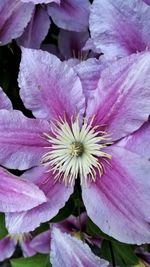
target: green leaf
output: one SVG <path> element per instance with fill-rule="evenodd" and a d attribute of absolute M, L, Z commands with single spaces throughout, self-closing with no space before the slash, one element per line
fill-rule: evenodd
<path fill-rule="evenodd" d="M 69 217 L 71 214 L 74 208 L 74 202 L 72 198 L 70 198 L 67 202 L 64 208 L 60 209 L 59 213 L 50 221 L 56 223 L 65 219 Z"/>
<path fill-rule="evenodd" d="M 112 237 L 107 235 L 100 230 L 97 225 L 94 224 L 90 218 L 88 218 L 87 225 L 87 233 L 92 236 L 99 237 L 106 239 L 107 240 L 114 241 L 116 240 Z"/>
<path fill-rule="evenodd" d="M 24 258 L 12 259 L 11 262 L 12 267 L 35 267 L 33 266 L 38 267 L 51 267 L 52 265 L 50 263 L 49 255 L 39 254 L 36 255 L 31 257 Z"/>
<path fill-rule="evenodd" d="M 135 255 L 133 246 L 126 244 L 121 243 L 117 241 L 112 241 L 104 240 L 102 244 L 101 250 L 101 254 L 104 258 L 113 263 L 115 263 L 115 265 L 117 265 L 121 267 L 133 266 L 139 264 L 139 258 Z"/>
<path fill-rule="evenodd" d="M 0 213 L 0 239 L 4 238 L 8 233 L 8 232 L 5 226 L 5 217 L 3 213 Z"/>

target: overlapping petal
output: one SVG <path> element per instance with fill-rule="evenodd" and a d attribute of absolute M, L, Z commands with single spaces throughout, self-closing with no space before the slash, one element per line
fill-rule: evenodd
<path fill-rule="evenodd" d="M 150 160 L 150 121 L 148 121 L 138 130 L 131 135 L 130 135 L 122 140 L 118 145 L 122 146 L 131 151 L 138 154 L 146 159 Z"/>
<path fill-rule="evenodd" d="M 2 168 L 0 168 L 0 211 L 3 212 L 8 212 L 25 211 L 30 209 L 41 204 L 42 203 L 46 202 L 46 198 L 43 192 L 37 186 L 32 183 L 25 180 L 19 178 L 9 173 L 5 170 Z"/>
<path fill-rule="evenodd" d="M 0 86 L 0 109 L 6 109 L 11 110 L 12 109 L 12 105 L 11 102 L 4 92 Z"/>
<path fill-rule="evenodd" d="M 77 239 L 69 234 L 61 232 L 58 228 L 54 227 L 53 226 L 51 237 L 52 235 L 51 243 L 51 247 L 50 256 L 51 262 L 54 267 L 59 267 L 63 266 L 67 267 L 74 266 L 78 266 L 85 267 L 83 266 L 96 267 L 104 267 L 108 266 L 108 262 L 94 255 L 91 250 L 88 246 L 87 244 L 83 243 L 83 241 Z"/>
<path fill-rule="evenodd" d="M 91 11 L 90 20 L 90 29 L 92 38 L 96 47 L 101 49 L 105 56 L 110 58 L 119 57 L 132 54 L 138 51 L 143 51 L 150 46 L 150 37 L 149 33 L 150 23 L 149 16 L 150 18 L 150 7 L 145 4 L 143 0 L 128 0 L 124 1 L 120 0 L 112 1 L 114 0 L 94 0 Z"/>
<path fill-rule="evenodd" d="M 150 181 L 149 177 L 150 171 L 150 166 L 149 162 L 138 155 L 128 151 L 128 150 L 116 146 L 107 147 L 107 152 L 112 155 L 112 158 L 109 165 L 105 163 L 105 172 L 101 178 L 97 174 L 97 181 L 85 188 L 82 188 L 84 202 L 89 216 L 104 232 L 120 241 L 127 243 L 134 243 L 139 244 L 144 243 L 148 243 L 150 239 L 150 212 L 149 214 L 150 206 Z"/>
<path fill-rule="evenodd" d="M 18 40 L 19 45 L 30 48 L 36 48 L 36 49 L 40 48 L 40 45 L 46 36 L 48 32 L 50 25 L 50 20 L 45 6 L 38 6 L 34 8 L 34 11 L 32 17 L 23 34 Z"/>
<path fill-rule="evenodd" d="M 74 65 L 74 69 L 77 73 L 81 81 L 83 89 L 84 94 L 87 102 L 89 98 L 93 96 L 93 90 L 95 90 L 97 88 L 98 82 L 100 78 L 102 70 L 104 70 L 108 65 L 108 63 L 104 63 L 100 60 L 98 60 L 94 58 L 90 58 L 85 61 L 83 61 L 75 66 Z"/>
<path fill-rule="evenodd" d="M 27 25 L 31 18 L 34 7 L 35 6 L 31 3 L 23 3 L 22 4 L 20 0 L 1 0 L 0 3 L 0 44 L 4 45 L 11 41 L 13 39 L 18 37 L 23 33 L 24 29 Z"/>
<path fill-rule="evenodd" d="M 73 192 L 73 187 L 68 186 L 67 188 L 63 183 L 59 182 L 56 183 L 54 180 L 54 176 L 51 172 L 47 172 L 47 169 L 42 168 L 44 167 L 40 167 L 38 168 L 34 168 L 25 173 L 23 177 L 31 179 L 31 181 L 38 185 L 38 186 L 45 194 L 47 198 L 47 202 L 33 209 L 28 212 L 12 213 L 8 213 L 6 216 L 6 224 L 10 234 L 22 232 L 28 232 L 33 230 L 40 225 L 40 223 L 48 221 L 54 217 L 62 207 L 64 207 L 66 202 L 70 196 Z"/>
<path fill-rule="evenodd" d="M 61 1 L 60 5 L 53 3 L 48 6 L 48 12 L 55 24 L 61 28 L 68 30 L 80 32 L 80 31 L 84 31 L 88 29 L 89 14 L 90 4 L 89 0 L 81 0 L 83 1 L 77 0 L 64 0 L 62 1 Z"/>
<path fill-rule="evenodd" d="M 60 1 L 62 0 L 21 0 L 21 2 L 23 2 L 27 3 L 31 2 L 35 4 L 46 4 L 54 2 L 58 4 L 60 4 Z"/>
<path fill-rule="evenodd" d="M 0 110 L 0 164 L 6 167 L 13 169 L 17 169 L 23 170 L 40 164 L 42 155 L 46 150 L 45 146 L 47 146 L 47 142 L 43 137 L 43 132 L 47 131 L 48 132 L 50 128 L 49 122 L 38 119 L 37 120 L 33 119 L 26 118 L 20 111 L 14 111 Z"/>
<path fill-rule="evenodd" d="M 93 98 L 90 98 L 87 108 L 87 116 L 91 116 L 96 115 L 95 120 L 95 124 L 104 125 L 106 130 L 111 134 L 112 140 L 115 140 L 127 135 L 138 129 L 148 118 L 150 113 L 150 52 L 144 52 L 121 59 L 113 63 L 101 73 L 101 77 L 98 84 L 97 89 L 93 91 Z"/>
<path fill-rule="evenodd" d="M 49 120 L 51 119 L 58 118 L 58 115 L 62 117 L 65 113 L 70 117 L 74 114 L 81 112 L 82 114 L 84 111 L 84 96 L 83 96 L 81 83 L 76 73 L 67 64 L 63 63 L 57 58 L 53 55 L 43 51 L 39 51 L 28 49 L 23 49 L 22 54 L 22 58 L 20 68 L 19 81 L 20 91 L 21 97 L 26 107 L 31 110 L 36 117 L 45 118 Z"/>
<path fill-rule="evenodd" d="M 48 254 L 50 250 L 50 243 L 51 235 L 50 230 L 46 230 L 48 231 L 45 231 L 38 235 L 33 238 L 30 243 L 30 247 L 34 249 L 35 251 L 40 253 L 44 253 Z"/>
<path fill-rule="evenodd" d="M 2 261 L 6 259 L 11 257 L 13 254 L 15 250 L 16 245 L 13 239 L 10 239 L 12 238 L 8 236 L 6 237 L 1 240 L 0 241 L 0 261 Z"/>

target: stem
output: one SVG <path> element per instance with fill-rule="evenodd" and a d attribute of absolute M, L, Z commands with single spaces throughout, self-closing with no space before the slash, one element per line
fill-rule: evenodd
<path fill-rule="evenodd" d="M 113 251 L 113 249 L 111 241 L 109 241 L 109 246 L 111 255 L 112 263 L 113 267 L 116 267 L 115 261 L 115 257 Z"/>

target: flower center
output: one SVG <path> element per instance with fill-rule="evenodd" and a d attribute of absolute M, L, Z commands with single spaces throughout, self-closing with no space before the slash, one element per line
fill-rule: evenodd
<path fill-rule="evenodd" d="M 84 151 L 84 147 L 82 143 L 77 141 L 76 141 L 72 143 L 71 146 L 71 155 L 73 156 L 77 156 L 77 157 L 82 155 Z"/>
<path fill-rule="evenodd" d="M 47 166 L 49 171 L 51 171 L 54 176 L 54 181 L 61 180 L 67 185 L 69 184 L 73 185 L 76 179 L 80 176 L 80 184 L 86 184 L 88 180 L 95 182 L 97 177 L 103 175 L 104 171 L 104 167 L 101 158 L 108 160 L 105 158 L 111 159 L 111 155 L 110 155 L 102 150 L 111 142 L 108 142 L 110 139 L 109 135 L 105 132 L 100 130 L 100 125 L 93 126 L 93 119 L 88 123 L 85 119 L 81 127 L 80 125 L 78 116 L 77 118 L 69 124 L 65 119 L 60 118 L 60 120 L 55 123 L 56 124 L 52 123 L 51 133 L 43 133 L 44 137 L 45 137 L 49 144 L 47 153 L 43 155 L 41 162 L 43 165 Z"/>

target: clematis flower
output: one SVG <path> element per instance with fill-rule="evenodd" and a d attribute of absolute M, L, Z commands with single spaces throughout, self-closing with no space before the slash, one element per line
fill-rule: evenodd
<path fill-rule="evenodd" d="M 53 55 L 46 52 L 29 49 L 23 49 L 19 77 L 20 94 L 25 106 L 32 111 L 36 119 L 27 118 L 19 111 L 12 111 L 4 110 L 0 111 L 0 164 L 6 167 L 24 170 L 30 168 L 22 177 L 35 184 L 43 191 L 48 201 L 26 212 L 11 212 L 6 214 L 6 223 L 10 233 L 27 232 L 33 230 L 42 222 L 51 220 L 65 204 L 74 189 L 75 180 L 80 179 L 83 200 L 89 217 L 106 233 L 121 241 L 128 243 L 144 243 L 150 241 L 150 212 L 150 203 L 149 198 L 150 182 L 149 178 L 150 166 L 148 160 L 119 145 L 120 140 L 132 134 L 142 126 L 148 119 L 150 112 L 150 80 L 149 76 L 150 66 L 150 52 L 135 54 L 115 62 L 101 72 L 97 87 L 92 94 L 86 95 L 86 89 L 83 90 L 79 77 L 67 63 L 61 61 Z"/>
<path fill-rule="evenodd" d="M 107 267 L 109 263 L 93 254 L 91 250 L 88 246 L 88 245 L 84 243 L 80 240 L 74 237 L 67 233 L 61 232 L 59 228 L 53 226 L 51 236 L 51 246 L 50 257 L 52 265 L 52 266 L 57 267 L 64 266 L 68 267 L 72 266 L 73 261 L 75 266 L 85 266 L 98 267 L 96 266 L 103 267 Z"/>
<path fill-rule="evenodd" d="M 31 233 L 25 233 L 21 234 L 11 235 L 8 234 L 7 236 L 0 240 L 0 261 L 2 261 L 6 259 L 11 257 L 14 253 L 17 245 L 19 245 L 21 247 L 23 254 L 24 257 L 30 257 L 36 254 L 37 252 L 42 253 L 49 253 L 50 249 L 50 231 L 46 231 L 34 237 Z"/>
<path fill-rule="evenodd" d="M 76 217 L 72 215 L 71 215 L 66 219 L 62 221 L 55 224 L 57 228 L 59 228 L 61 231 L 62 232 L 68 233 L 77 238 L 85 241 L 89 244 L 91 245 L 95 245 L 100 248 L 102 239 L 96 236 L 91 236 L 88 234 L 87 233 L 87 229 L 86 229 L 88 217 L 85 211 L 84 213 L 83 213 L 81 213 L 80 216 Z"/>
<path fill-rule="evenodd" d="M 0 0 L 0 44 L 4 45 L 8 43 L 13 39 L 19 38 L 17 41 L 19 44 L 25 47 L 38 48 L 46 36 L 50 27 L 50 22 L 49 15 L 55 23 L 55 24 L 62 28 L 69 30 L 79 31 L 83 31 L 88 28 L 89 12 L 89 7 L 90 5 L 89 0 L 80 1 L 76 0 L 40 0 L 22 0 L 24 1 L 16 0 L 13 1 L 9 0 Z M 36 5 L 41 4 L 43 5 Z"/>
<path fill-rule="evenodd" d="M 92 40 L 96 48 L 101 50 L 108 59 L 111 59 L 115 57 L 121 57 L 149 49 L 150 45 L 150 37 L 149 33 L 150 23 L 149 16 L 150 18 L 150 7 L 142 0 L 125 0 L 127 1 L 119 0 L 115 1 L 111 0 L 94 0 L 92 5 L 89 24 Z"/>

